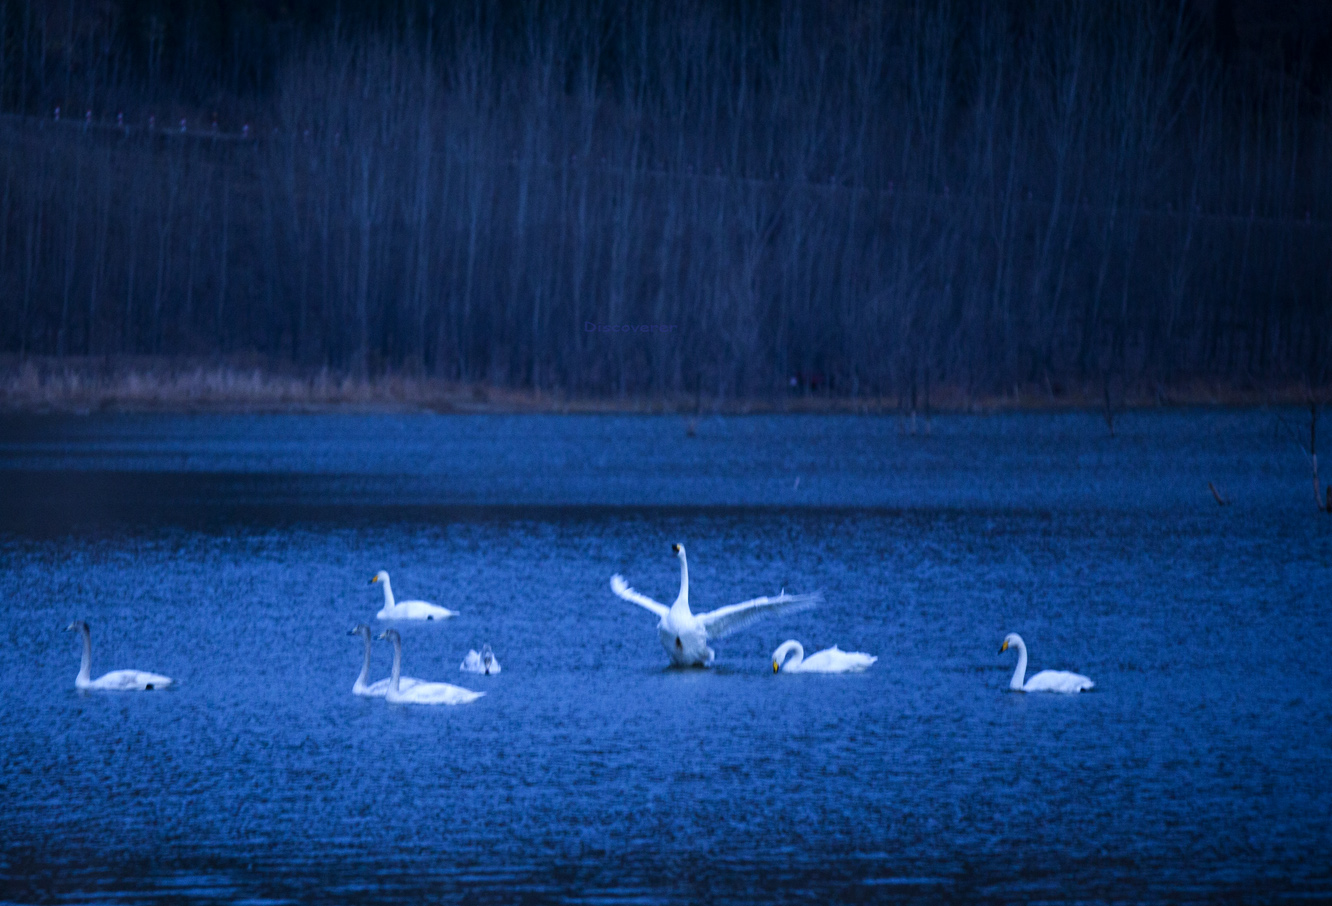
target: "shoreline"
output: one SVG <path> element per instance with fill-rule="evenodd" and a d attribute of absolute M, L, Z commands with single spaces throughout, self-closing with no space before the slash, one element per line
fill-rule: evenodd
<path fill-rule="evenodd" d="M 467 384 L 400 374 L 358 378 L 324 369 L 304 371 L 255 362 L 150 358 L 30 358 L 0 357 L 0 414 L 187 413 L 271 414 L 386 413 L 487 414 L 646 414 L 688 416 L 763 414 L 841 414 L 930 417 L 936 415 L 1025 412 L 1094 411 L 1112 419 L 1123 412 L 1165 408 L 1303 406 L 1332 399 L 1332 387 L 1313 389 L 1298 383 L 1243 388 L 1219 381 L 1192 380 L 1173 385 L 1112 386 L 1108 407 L 1102 382 L 1087 382 L 1072 386 L 1016 386 L 1007 394 L 970 394 L 957 387 L 934 387 L 928 401 L 918 395 L 914 408 L 906 396 L 839 396 L 825 392 L 795 391 L 756 397 L 701 398 L 688 394 L 577 396 L 558 390 L 515 389 L 480 383 Z"/>

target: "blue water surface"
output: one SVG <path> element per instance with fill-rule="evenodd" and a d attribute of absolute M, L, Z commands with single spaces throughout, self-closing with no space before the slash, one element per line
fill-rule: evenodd
<path fill-rule="evenodd" d="M 1199 410 L 1129 414 L 1110 432 L 1094 414 L 944 417 L 914 436 L 895 418 L 787 416 L 702 419 L 692 438 L 679 418 L 612 416 L 57 416 L 0 419 L 0 715 L 0 901 L 27 903 L 547 903 L 998 901 L 1175 902 L 1332 900 L 1332 518 L 1314 510 L 1308 465 L 1290 434 L 1299 412 Z M 823 590 L 823 607 L 764 621 L 716 644 L 711 670 L 669 670 L 651 614 L 610 594 L 611 574 L 668 603 L 678 588 L 672 541 L 687 544 L 695 611 L 778 591 Z M 382 600 L 369 576 L 389 569 L 396 592 L 458 609 L 451 621 L 403 626 L 405 673 L 486 691 L 476 704 L 450 708 L 392 706 L 351 696 L 362 647 L 346 630 L 374 618 Z M 168 673 L 179 688 L 158 694 L 79 694 L 74 618 L 92 624 L 95 673 L 126 666 Z M 773 676 L 769 655 L 785 638 L 879 655 L 861 676 Z M 1073 669 L 1095 679 L 1095 691 L 1070 697 L 1007 692 L 1015 657 L 997 650 L 1009 630 L 1024 634 L 1034 668 Z M 490 642 L 505 669 L 494 678 L 460 674 L 462 655 Z M 376 643 L 374 677 L 387 675 L 391 650 Z M 1208 481 L 1232 503 L 1218 507 Z"/>

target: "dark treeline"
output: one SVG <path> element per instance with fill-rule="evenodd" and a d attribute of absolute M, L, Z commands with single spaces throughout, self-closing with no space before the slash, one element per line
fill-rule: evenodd
<path fill-rule="evenodd" d="M 1332 115 L 1326 67 L 1329 13 L 1250 42 L 1234 2 L 856 3 L 415 4 L 264 14 L 260 5 L 0 1 L 0 180 L 0 348 L 21 355 L 254 355 L 364 375 L 386 370 L 581 394 L 770 395 L 797 378 L 843 395 L 912 395 L 941 384 L 977 394 L 1073 382 L 1327 383 L 1332 355 Z M 586 323 L 676 325 L 671 334 L 588 333 Z"/>

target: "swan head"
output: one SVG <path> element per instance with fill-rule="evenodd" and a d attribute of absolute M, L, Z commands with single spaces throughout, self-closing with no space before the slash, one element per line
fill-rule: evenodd
<path fill-rule="evenodd" d="M 386 629 L 377 636 L 377 640 L 386 640 L 392 642 L 400 642 L 401 638 L 399 632 L 394 629 Z"/>
<path fill-rule="evenodd" d="M 672 546 L 672 552 L 682 559 L 685 555 L 685 549 L 683 544 L 675 543 Z"/>
<path fill-rule="evenodd" d="M 88 630 L 88 625 L 85 621 L 77 620 L 70 623 L 63 631 L 67 632 L 72 631 Z"/>
<path fill-rule="evenodd" d="M 361 636 L 367 640 L 370 640 L 371 631 L 367 624 L 359 623 L 348 631 L 348 635 Z"/>
<path fill-rule="evenodd" d="M 1020 647 L 1025 647 L 1021 638 L 1017 633 L 1009 633 L 1003 640 L 999 653 L 1003 653 L 1011 647 L 1017 648 Z"/>
<path fill-rule="evenodd" d="M 379 570 L 371 580 L 369 584 L 374 584 L 382 582 L 387 583 L 389 579 L 389 575 L 387 571 L 383 570 Z"/>

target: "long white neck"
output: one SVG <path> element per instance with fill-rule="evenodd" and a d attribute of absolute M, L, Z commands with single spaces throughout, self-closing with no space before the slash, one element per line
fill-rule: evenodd
<path fill-rule="evenodd" d="M 386 608 L 393 608 L 395 605 L 395 600 L 392 592 L 389 578 L 386 576 L 382 581 L 382 587 Z"/>
<path fill-rule="evenodd" d="M 367 685 L 371 661 L 371 640 L 368 633 L 363 636 L 364 646 L 364 652 L 363 665 L 355 685 L 357 687 L 362 687 Z"/>
<path fill-rule="evenodd" d="M 81 626 L 80 631 L 82 639 L 82 656 L 80 670 L 76 680 L 76 685 L 81 684 L 86 684 L 90 682 L 91 662 L 91 649 L 90 632 L 87 626 Z"/>
<path fill-rule="evenodd" d="M 1014 647 L 1018 650 L 1018 661 L 1010 683 L 1010 689 L 1015 690 L 1022 690 L 1028 663 L 1028 656 L 1025 644 L 1019 637 L 1014 643 Z"/>
<path fill-rule="evenodd" d="M 390 680 L 390 688 L 395 693 L 399 692 L 401 656 L 401 642 L 399 638 L 393 638 L 394 655 Z"/>
<path fill-rule="evenodd" d="M 782 644 L 774 654 L 774 660 L 781 669 L 789 669 L 793 671 L 799 668 L 803 661 L 803 647 L 799 641 L 791 640 Z M 786 655 L 790 652 L 795 652 L 788 662 L 786 659 Z"/>
<path fill-rule="evenodd" d="M 672 606 L 671 611 L 679 614 L 690 615 L 689 598 L 689 585 L 686 553 L 682 550 L 679 555 L 681 566 L 681 584 L 679 593 L 676 600 Z"/>

